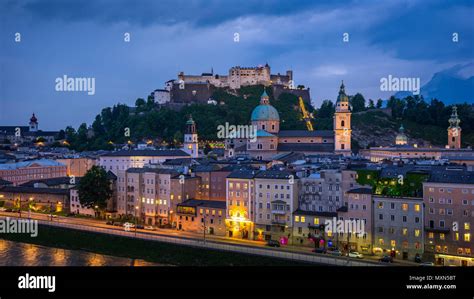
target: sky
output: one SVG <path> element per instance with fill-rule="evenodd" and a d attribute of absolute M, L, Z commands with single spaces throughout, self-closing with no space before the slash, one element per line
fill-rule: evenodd
<path fill-rule="evenodd" d="M 422 85 L 430 80 L 433 74 L 459 64 L 467 64 L 474 61 L 474 1 L 361 1 L 325 1 L 221 0 L 153 1 L 97 0 L 93 1 L 63 0 L 0 0 L 0 125 L 27 125 L 33 111 L 39 120 L 39 128 L 43 130 L 58 130 L 70 126 L 77 128 L 83 121 L 90 125 L 101 109 L 119 103 L 134 105 L 136 98 L 146 98 L 154 89 L 163 88 L 165 81 L 175 78 L 181 70 L 186 74 L 199 74 L 213 70 L 219 74 L 226 74 L 231 66 L 255 66 L 269 63 L 273 73 L 284 73 L 289 69 L 293 69 L 295 84 L 310 87 L 313 102 L 317 107 L 325 99 L 335 100 L 342 79 L 348 94 L 362 93 L 366 99 L 388 98 L 390 94 L 380 89 L 380 79 L 389 76 L 420 78 Z M 95 93 L 56 91 L 56 78 L 65 76 L 72 77 L 95 77 Z M 124 42 L 124 33 L 130 33 L 130 42 Z M 470 68 L 465 76 L 474 76 L 474 69 Z M 344 33 L 349 33 L 349 42 L 343 42 Z M 458 33 L 458 42 L 453 42 L 453 33 Z M 234 33 L 239 33 L 239 42 L 234 41 Z"/>

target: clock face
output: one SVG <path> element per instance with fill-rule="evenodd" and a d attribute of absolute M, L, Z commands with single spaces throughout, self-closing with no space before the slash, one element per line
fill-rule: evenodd
<path fill-rule="evenodd" d="M 452 135 L 454 136 L 458 136 L 459 132 L 460 131 L 456 128 L 454 128 L 450 131 L 452 131 Z"/>

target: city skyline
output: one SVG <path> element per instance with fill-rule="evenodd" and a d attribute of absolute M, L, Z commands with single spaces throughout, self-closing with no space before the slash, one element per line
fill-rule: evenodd
<path fill-rule="evenodd" d="M 281 2 L 277 5 L 250 1 L 245 4 L 233 2 L 223 5 L 218 2 L 168 5 L 144 2 L 138 7 L 127 1 L 121 1 L 109 8 L 107 0 L 90 3 L 70 2 L 66 5 L 58 1 L 22 1 L 3 3 L 2 49 L 2 91 L 0 95 L 0 123 L 5 126 L 26 123 L 33 111 L 39 117 L 42 130 L 63 129 L 69 125 L 77 128 L 82 121 L 90 124 L 102 108 L 122 103 L 132 106 L 137 98 L 146 98 L 153 90 L 163 87 L 165 81 L 175 78 L 180 71 L 190 74 L 214 71 L 224 75 L 232 65 L 255 66 L 269 63 L 273 73 L 283 73 L 288 69 L 293 70 L 296 85 L 301 84 L 311 88 L 311 98 L 318 107 L 323 99 L 335 101 L 334 92 L 342 80 L 350 82 L 348 94 L 362 93 L 368 99 L 387 98 L 394 92 L 380 91 L 380 79 L 389 75 L 420 78 L 422 86 L 436 73 L 463 64 L 462 77 L 473 76 L 473 30 L 469 23 L 469 16 L 473 11 L 473 5 L 467 1 L 454 3 L 409 1 L 400 3 L 393 1 L 383 3 L 344 1 L 337 4 L 304 2 L 295 5 Z M 95 95 L 89 95 L 84 92 L 56 92 L 55 79 L 64 76 L 95 78 Z M 452 43 L 453 32 L 459 33 L 459 43 Z M 130 33 L 130 42 L 124 42 L 124 33 Z M 21 33 L 21 42 L 15 42 L 16 32 Z M 343 42 L 343 33 L 348 33 L 349 42 Z M 196 8 L 207 13 L 195 15 Z M 239 33 L 239 41 L 235 43 L 235 33 Z"/>

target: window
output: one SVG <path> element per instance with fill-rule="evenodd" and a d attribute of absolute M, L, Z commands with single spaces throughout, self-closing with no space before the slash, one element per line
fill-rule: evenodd
<path fill-rule="evenodd" d="M 383 202 L 379 202 L 378 204 L 378 208 L 381 209 L 383 209 Z"/>
<path fill-rule="evenodd" d="M 391 245 L 392 247 L 396 247 L 396 241 L 395 240 L 391 240 Z"/>
<path fill-rule="evenodd" d="M 466 230 L 470 230 L 470 223 L 469 222 L 465 222 L 464 225 L 464 229 Z"/>
<path fill-rule="evenodd" d="M 444 233 L 440 233 L 440 240 L 445 240 L 445 234 Z"/>
<path fill-rule="evenodd" d="M 415 237 L 419 237 L 420 235 L 420 230 L 419 229 L 415 229 Z"/>
<path fill-rule="evenodd" d="M 470 242 L 471 238 L 470 237 L 470 233 L 465 233 L 464 236 L 464 241 L 466 242 Z"/>
<path fill-rule="evenodd" d="M 414 206 L 414 210 L 417 212 L 420 212 L 420 205 L 419 204 L 415 204 Z"/>
<path fill-rule="evenodd" d="M 304 223 L 305 221 L 305 216 L 301 216 L 301 222 Z"/>
<path fill-rule="evenodd" d="M 403 235 L 405 235 L 405 237 L 408 233 L 408 229 L 407 228 L 403 228 L 402 231 Z"/>
<path fill-rule="evenodd" d="M 434 237 L 434 233 L 433 232 L 429 232 L 428 234 L 428 238 L 431 239 L 435 238 Z"/>
<path fill-rule="evenodd" d="M 314 218 L 314 222 L 313 220 L 314 224 L 315 225 L 319 225 L 320 221 L 319 223 L 319 218 Z"/>
<path fill-rule="evenodd" d="M 295 216 L 295 222 L 299 222 L 300 221 L 300 217 L 299 216 Z"/>
<path fill-rule="evenodd" d="M 408 211 L 408 204 L 404 203 L 402 205 L 402 210 L 404 211 Z"/>

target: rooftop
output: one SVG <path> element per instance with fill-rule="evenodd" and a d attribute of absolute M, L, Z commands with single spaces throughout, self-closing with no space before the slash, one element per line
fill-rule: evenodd
<path fill-rule="evenodd" d="M 178 149 L 171 149 L 169 150 L 121 150 L 104 154 L 103 157 L 128 157 L 133 156 L 164 157 L 169 157 L 176 156 L 185 157 L 189 157 L 189 154 L 188 154 L 182 150 Z"/>

